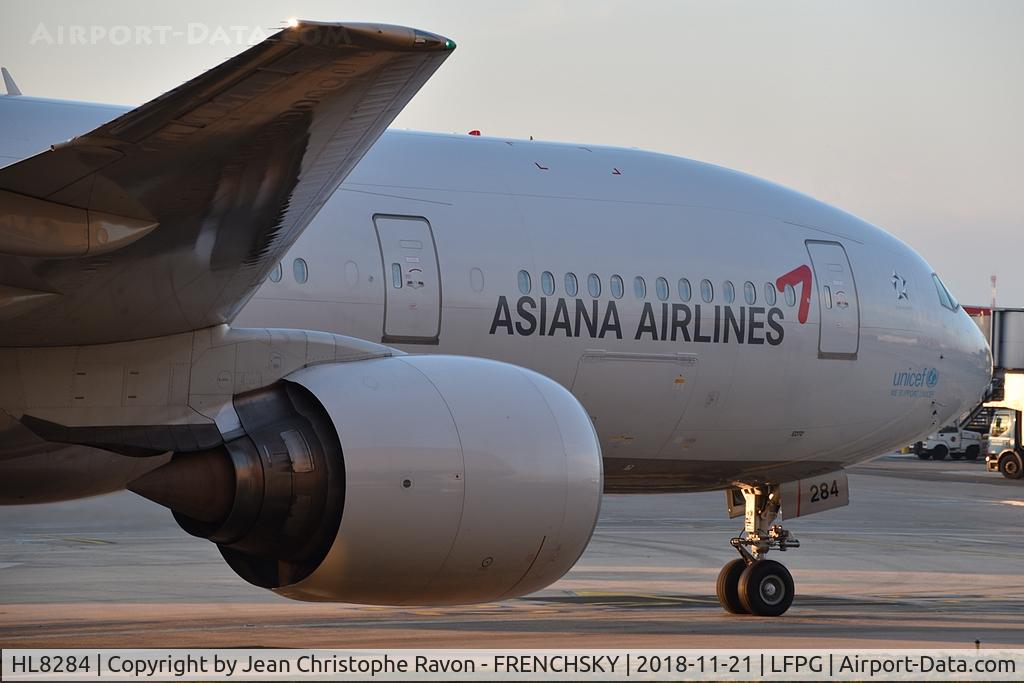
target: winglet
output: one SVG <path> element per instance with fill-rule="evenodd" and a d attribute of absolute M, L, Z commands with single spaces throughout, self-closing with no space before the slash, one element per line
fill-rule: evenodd
<path fill-rule="evenodd" d="M 6 67 L 0 67 L 0 72 L 2 75 L 6 90 L 7 96 L 20 96 L 22 94 L 10 73 Z"/>

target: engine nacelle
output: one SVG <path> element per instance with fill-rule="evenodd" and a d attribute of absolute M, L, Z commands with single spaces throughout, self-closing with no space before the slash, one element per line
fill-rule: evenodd
<path fill-rule="evenodd" d="M 598 440 L 587 413 L 566 389 L 533 371 L 498 362 L 454 356 L 401 356 L 354 362 L 312 366 L 294 373 L 275 387 L 237 398 L 235 404 L 246 434 L 214 453 L 185 454 L 192 480 L 221 481 L 216 488 L 231 495 L 201 494 L 211 502 L 197 505 L 195 493 L 175 493 L 173 502 L 153 494 L 171 479 L 157 469 L 132 489 L 170 506 L 185 530 L 217 542 L 227 562 L 245 579 L 293 599 L 381 604 L 464 604 L 519 596 L 548 586 L 572 567 L 589 542 L 598 514 L 602 490 L 602 467 Z"/>

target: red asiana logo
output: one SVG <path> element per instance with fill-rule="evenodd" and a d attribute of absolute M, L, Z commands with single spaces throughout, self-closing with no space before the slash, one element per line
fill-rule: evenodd
<path fill-rule="evenodd" d="M 799 295 L 799 305 L 797 319 L 800 324 L 805 324 L 808 317 L 810 304 L 812 276 L 812 269 L 807 265 L 801 265 L 776 279 L 776 288 L 780 294 L 784 292 L 787 285 L 792 286 L 796 290 L 797 284 L 801 285 Z"/>

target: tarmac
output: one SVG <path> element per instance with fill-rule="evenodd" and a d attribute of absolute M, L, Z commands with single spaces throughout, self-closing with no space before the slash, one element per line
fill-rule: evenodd
<path fill-rule="evenodd" d="M 0 647 L 211 647 L 454 648 L 570 647 L 619 648 L 903 648 L 1024 646 L 1024 481 L 1011 481 L 985 471 L 983 462 L 921 461 L 912 456 L 889 455 L 850 470 L 851 505 L 786 522 L 803 547 L 769 556 L 786 563 L 795 577 L 797 597 L 790 611 L 780 619 L 727 615 L 714 598 L 714 582 L 721 565 L 737 556 L 728 543 L 743 521 L 727 519 L 724 493 L 607 496 L 591 545 L 575 568 L 550 588 L 526 597 L 493 604 L 445 608 L 392 608 L 293 602 L 244 583 L 225 565 L 215 547 L 180 531 L 166 510 L 126 492 L 70 503 L 0 508 Z"/>

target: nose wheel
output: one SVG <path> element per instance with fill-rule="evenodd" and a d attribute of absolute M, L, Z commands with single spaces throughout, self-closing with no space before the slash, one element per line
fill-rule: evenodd
<path fill-rule="evenodd" d="M 783 564 L 773 560 L 760 560 L 748 565 L 739 579 L 738 592 L 741 605 L 751 614 L 759 616 L 780 616 L 788 610 L 794 600 L 794 582 L 790 572 Z"/>
<path fill-rule="evenodd" d="M 771 525 L 779 511 L 779 487 L 769 485 L 743 490 L 745 505 L 745 529 L 742 535 L 730 541 L 742 556 L 726 564 L 720 572 L 716 584 L 716 594 L 723 609 L 731 614 L 748 614 L 758 616 L 780 616 L 788 610 L 795 596 L 794 582 L 791 574 L 782 563 L 764 558 L 769 549 L 785 550 L 799 547 L 799 541 L 779 525 Z"/>

